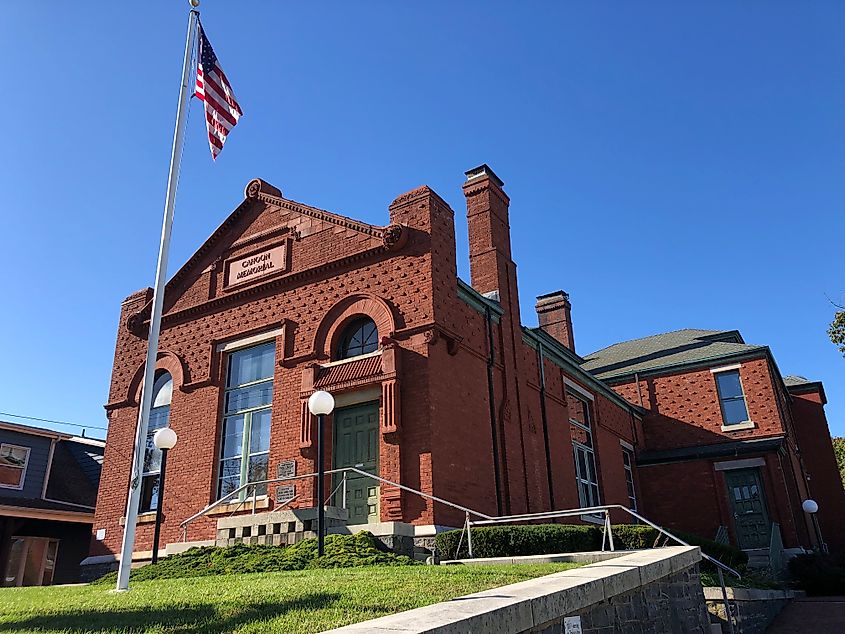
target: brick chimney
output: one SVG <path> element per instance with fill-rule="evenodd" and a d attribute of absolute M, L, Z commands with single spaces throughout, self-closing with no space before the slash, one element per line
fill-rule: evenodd
<path fill-rule="evenodd" d="M 565 292 L 561 290 L 543 295 L 537 297 L 535 308 L 539 321 L 540 328 L 575 353 L 573 328 L 571 314 L 571 304 L 569 300 L 569 295 Z"/>
<path fill-rule="evenodd" d="M 482 294 L 498 291 L 502 294 L 507 292 L 508 277 L 506 269 L 508 265 L 512 265 L 508 209 L 510 200 L 503 190 L 503 182 L 487 165 L 484 164 L 466 172 L 466 181 L 462 187 L 467 201 L 467 211 L 471 286 Z"/>

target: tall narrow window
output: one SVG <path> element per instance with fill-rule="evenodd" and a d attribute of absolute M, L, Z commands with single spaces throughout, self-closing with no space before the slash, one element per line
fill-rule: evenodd
<path fill-rule="evenodd" d="M 223 497 L 244 484 L 266 480 L 268 475 L 271 411 L 275 357 L 275 344 L 269 343 L 231 353 L 228 358 L 222 437 L 222 444 L 218 486 L 218 497 Z M 256 495 L 265 495 L 268 488 L 264 485 L 256 488 Z M 245 492 L 241 492 L 241 499 L 245 498 Z"/>
<path fill-rule="evenodd" d="M 166 372 L 162 372 L 157 375 L 153 388 L 153 400 L 149 420 L 146 442 L 142 479 L 140 508 L 141 512 L 146 512 L 156 510 L 158 505 L 159 489 L 159 478 L 161 458 L 161 451 L 154 446 L 153 439 L 156 431 L 168 425 L 172 395 L 172 376 Z"/>
<path fill-rule="evenodd" d="M 378 348 L 378 333 L 376 325 L 373 320 L 368 317 L 360 317 L 351 322 L 344 331 L 339 344 L 336 358 L 340 360 L 375 352 Z"/>
<path fill-rule="evenodd" d="M 637 504 L 633 473 L 633 467 L 634 459 L 633 452 L 626 448 L 622 448 L 623 461 L 627 490 L 629 501 L 629 508 L 636 511 L 637 509 Z"/>
<path fill-rule="evenodd" d="M 724 424 L 728 426 L 749 421 L 745 398 L 738 369 L 716 373 L 715 376 Z"/>
<path fill-rule="evenodd" d="M 576 479 L 581 507 L 591 507 L 601 504 L 593 440 L 592 436 L 590 403 L 576 394 L 572 391 L 567 390 L 567 397 L 570 420 L 570 433 L 572 437 L 575 461 Z"/>

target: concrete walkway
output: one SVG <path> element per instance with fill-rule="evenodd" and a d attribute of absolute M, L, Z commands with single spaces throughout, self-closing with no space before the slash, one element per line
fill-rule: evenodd
<path fill-rule="evenodd" d="M 791 601 L 766 630 L 766 634 L 805 634 L 809 632 L 814 634 L 845 633 L 845 597 L 805 597 Z"/>

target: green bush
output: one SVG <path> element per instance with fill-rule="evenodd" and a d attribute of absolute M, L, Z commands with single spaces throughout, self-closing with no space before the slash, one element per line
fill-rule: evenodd
<path fill-rule="evenodd" d="M 589 551 L 600 549 L 601 529 L 594 526 L 545 524 L 547 525 L 523 525 L 473 528 L 472 533 L 473 553 L 475 557 L 491 557 L 548 554 L 553 553 Z M 444 559 L 468 557 L 466 536 L 465 535 L 458 553 L 458 545 L 461 540 L 461 530 L 454 530 L 435 535 L 435 543 L 440 557 Z"/>
<path fill-rule="evenodd" d="M 322 557 L 317 557 L 317 540 L 312 538 L 287 547 L 279 546 L 237 544 L 230 547 L 206 547 L 192 548 L 185 552 L 161 559 L 156 565 L 148 565 L 132 571 L 132 579 L 136 581 L 149 579 L 205 576 L 219 574 L 235 574 L 259 572 L 271 572 L 320 568 L 336 568 L 375 565 L 414 565 L 420 563 L 408 557 L 391 552 L 369 532 L 364 531 L 353 535 L 328 535 L 325 540 L 325 551 Z M 116 573 L 108 573 L 96 583 L 115 583 Z"/>
<path fill-rule="evenodd" d="M 834 596 L 845 595 L 845 557 L 818 553 L 797 555 L 789 561 L 789 569 L 794 581 L 795 586 L 813 596 Z"/>
<path fill-rule="evenodd" d="M 589 551 L 601 550 L 602 528 L 598 526 L 549 524 L 544 525 L 520 525 L 476 528 L 472 530 L 473 553 L 475 557 L 497 557 Z M 623 525 L 612 526 L 615 549 L 620 550 L 635 550 L 675 544 L 674 540 L 669 540 L 647 525 Z M 747 554 L 733 546 L 721 544 L 687 533 L 672 531 L 676 535 L 688 543 L 701 547 L 704 553 L 736 569 L 744 568 L 748 559 Z M 434 540 L 440 557 L 444 559 L 468 557 L 466 535 L 461 542 L 461 529 L 438 534 Z M 706 561 L 702 563 L 702 569 L 709 569 L 713 566 Z M 456 552 L 460 541 L 461 550 Z"/>
<path fill-rule="evenodd" d="M 633 550 L 653 547 L 657 545 L 675 545 L 674 540 L 670 540 L 648 525 L 613 525 L 614 544 L 617 549 Z M 688 533 L 680 531 L 669 531 L 689 544 L 700 547 L 703 553 L 741 572 L 747 564 L 748 555 L 740 549 L 728 544 L 723 544 Z M 716 567 L 704 560 L 701 567 L 705 570 L 710 570 Z"/>

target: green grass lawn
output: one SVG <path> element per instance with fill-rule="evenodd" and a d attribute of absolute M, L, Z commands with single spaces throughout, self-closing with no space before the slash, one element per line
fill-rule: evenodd
<path fill-rule="evenodd" d="M 128 593 L 113 593 L 110 585 L 20 588 L 0 588 L 0 632 L 95 632 L 99 633 L 160 632 L 256 632 L 312 633 L 413 608 L 575 567 L 572 563 L 539 565 L 457 566 L 376 566 L 361 568 L 327 569 L 148 580 L 133 583 Z"/>

